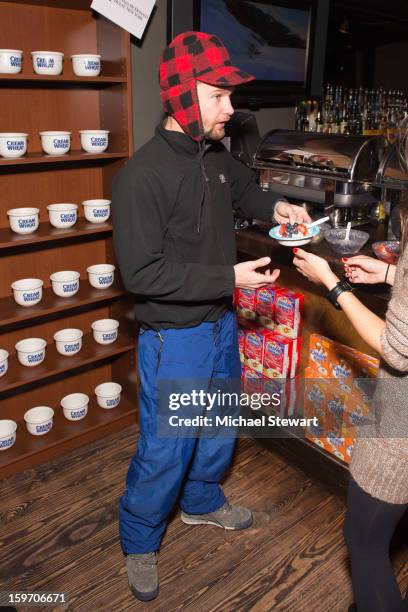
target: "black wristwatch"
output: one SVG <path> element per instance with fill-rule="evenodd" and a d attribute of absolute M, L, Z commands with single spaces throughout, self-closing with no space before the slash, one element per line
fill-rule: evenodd
<path fill-rule="evenodd" d="M 336 309 L 340 310 L 342 308 L 338 302 L 338 298 L 343 292 L 347 291 L 354 292 L 353 288 L 344 276 L 335 286 L 333 289 L 326 294 L 326 297 Z"/>

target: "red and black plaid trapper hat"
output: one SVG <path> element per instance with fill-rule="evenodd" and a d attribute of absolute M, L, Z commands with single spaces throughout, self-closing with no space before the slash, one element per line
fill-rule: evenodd
<path fill-rule="evenodd" d="M 254 80 L 253 76 L 233 66 L 228 52 L 222 41 L 216 36 L 201 32 L 188 31 L 178 35 L 163 52 L 160 64 L 160 80 L 161 96 L 165 111 L 176 119 L 185 132 L 194 140 L 199 141 L 203 139 L 203 127 L 199 107 L 196 85 L 197 80 L 216 86 L 237 86 Z"/>

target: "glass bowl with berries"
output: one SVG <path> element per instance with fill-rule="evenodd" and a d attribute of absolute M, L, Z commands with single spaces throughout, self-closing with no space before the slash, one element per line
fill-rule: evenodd
<path fill-rule="evenodd" d="M 371 247 L 377 258 L 386 263 L 396 265 L 398 261 L 400 254 L 400 241 L 380 241 L 372 244 Z"/>
<path fill-rule="evenodd" d="M 296 222 L 292 224 L 286 223 L 272 228 L 269 233 L 270 237 L 276 240 L 282 245 L 290 247 L 301 246 L 307 244 L 316 236 L 320 233 L 320 228 L 317 226 L 309 227 L 305 224 Z"/>

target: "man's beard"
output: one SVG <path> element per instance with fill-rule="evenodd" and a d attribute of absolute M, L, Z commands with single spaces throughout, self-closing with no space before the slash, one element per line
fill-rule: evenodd
<path fill-rule="evenodd" d="M 219 130 L 216 130 L 214 125 L 213 127 L 204 131 L 204 135 L 206 139 L 217 141 L 222 140 L 225 136 L 225 127 Z"/>

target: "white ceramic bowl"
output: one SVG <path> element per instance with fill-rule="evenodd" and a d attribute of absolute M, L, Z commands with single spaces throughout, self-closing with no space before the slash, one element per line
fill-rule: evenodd
<path fill-rule="evenodd" d="M 76 223 L 77 219 L 77 211 L 78 207 L 76 204 L 68 203 L 61 203 L 59 204 L 52 204 L 47 206 L 47 208 L 51 225 L 57 228 L 70 228 Z"/>
<path fill-rule="evenodd" d="M 8 210 L 7 213 L 11 230 L 19 234 L 29 234 L 34 232 L 38 229 L 39 223 L 39 208 L 26 208 L 17 208 Z"/>
<path fill-rule="evenodd" d="M 71 56 L 72 63 L 73 69 L 74 74 L 78 76 L 92 77 L 99 76 L 101 69 L 101 55 L 93 54 L 76 54 Z"/>
<path fill-rule="evenodd" d="M 71 145 L 71 132 L 67 131 L 45 131 L 40 133 L 42 148 L 45 153 L 49 155 L 56 156 L 63 155 L 69 152 Z"/>
<path fill-rule="evenodd" d="M 308 232 L 306 236 L 305 236 L 300 233 L 295 234 L 291 237 L 286 237 L 281 236 L 280 231 L 281 225 L 272 228 L 269 232 L 269 236 L 277 240 L 280 245 L 286 246 L 291 248 L 304 245 L 308 243 L 316 236 L 321 232 L 319 226 L 315 226 L 308 228 Z"/>
<path fill-rule="evenodd" d="M 93 331 L 93 336 L 96 342 L 103 345 L 107 345 L 112 343 L 117 340 L 118 335 L 119 321 L 112 319 L 102 319 L 93 322 L 91 326 Z"/>
<path fill-rule="evenodd" d="M 110 264 L 97 264 L 87 268 L 89 283 L 94 287 L 100 289 L 105 289 L 109 287 L 113 284 L 114 280 L 114 274 L 115 266 Z"/>
<path fill-rule="evenodd" d="M 27 367 L 33 367 L 38 365 L 44 361 L 45 355 L 45 348 L 47 344 L 46 340 L 39 338 L 27 338 L 16 343 L 15 348 L 17 353 L 18 361 L 23 365 Z"/>
<path fill-rule="evenodd" d="M 37 406 L 27 411 L 24 415 L 24 420 L 25 420 L 28 432 L 34 435 L 43 435 L 49 432 L 53 426 L 53 422 L 54 410 L 47 406 Z"/>
<path fill-rule="evenodd" d="M 77 421 L 82 419 L 87 415 L 88 409 L 89 398 L 86 394 L 80 393 L 74 393 L 66 396 L 61 400 L 61 404 L 65 418 L 71 421 Z"/>
<path fill-rule="evenodd" d="M 35 51 L 31 53 L 33 64 L 33 68 L 35 73 L 41 75 L 52 75 L 54 76 L 62 74 L 64 54 L 60 52 L 46 51 Z"/>
<path fill-rule="evenodd" d="M 42 293 L 43 281 L 40 279 L 23 279 L 13 282 L 11 286 L 16 303 L 25 307 L 29 307 L 38 304 L 42 298 Z"/>
<path fill-rule="evenodd" d="M 55 294 L 61 297 L 70 297 L 74 295 L 78 292 L 80 283 L 80 273 L 75 271 L 62 271 L 54 273 L 50 276 L 52 287 Z"/>
<path fill-rule="evenodd" d="M 8 357 L 9 355 L 7 351 L 3 349 L 0 349 L 0 377 L 1 377 L 6 374 L 6 373 L 8 369 Z"/>
<path fill-rule="evenodd" d="M 81 350 L 82 346 L 82 342 L 83 332 L 78 329 L 74 329 L 69 328 L 58 331 L 54 335 L 54 339 L 56 346 L 57 351 L 62 355 L 67 356 L 75 355 Z"/>
<path fill-rule="evenodd" d="M 22 68 L 22 62 L 23 52 L 20 50 L 0 49 L 0 73 L 15 74 L 21 72 Z"/>
<path fill-rule="evenodd" d="M 93 199 L 81 202 L 84 208 L 84 215 L 87 221 L 94 223 L 101 223 L 106 222 L 110 215 L 110 207 L 111 201 L 104 199 Z"/>
<path fill-rule="evenodd" d="M 15 444 L 16 437 L 17 422 L 8 419 L 2 419 L 0 422 L 0 450 L 6 450 Z"/>
<path fill-rule="evenodd" d="M 21 157 L 26 154 L 27 150 L 28 133 L 10 133 L 6 132 L 4 133 L 0 133 L 0 156 L 7 158 L 17 158 Z"/>
<path fill-rule="evenodd" d="M 115 408 L 119 405 L 120 401 L 120 396 L 122 389 L 121 385 L 113 382 L 108 382 L 98 385 L 95 389 L 95 393 L 97 400 L 98 405 L 102 408 L 106 409 L 110 409 Z"/>
<path fill-rule="evenodd" d="M 107 149 L 109 141 L 109 131 L 105 130 L 79 130 L 81 145 L 84 150 L 89 153 L 93 153 L 98 154 L 103 152 Z"/>

